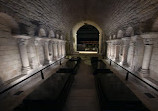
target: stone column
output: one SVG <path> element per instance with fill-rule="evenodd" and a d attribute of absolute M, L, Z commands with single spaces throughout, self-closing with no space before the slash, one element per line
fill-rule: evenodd
<path fill-rule="evenodd" d="M 36 53 L 37 61 L 38 66 L 41 67 L 42 65 L 40 62 L 39 49 L 39 40 L 37 39 L 34 41 Z"/>
<path fill-rule="evenodd" d="M 115 45 L 114 40 L 111 40 L 111 59 L 114 59 L 115 55 Z"/>
<path fill-rule="evenodd" d="M 107 57 L 110 58 L 110 44 L 111 46 L 110 42 L 111 43 L 109 39 L 107 42 L 106 40 L 107 44 Z"/>
<path fill-rule="evenodd" d="M 114 51 L 115 55 L 114 60 L 117 62 L 119 62 L 119 55 L 120 45 L 120 41 L 121 43 L 120 39 L 116 39 L 118 40 L 115 40 L 115 53 Z"/>
<path fill-rule="evenodd" d="M 61 45 L 61 59 L 63 56 L 63 44 L 64 44 L 62 40 Z"/>
<path fill-rule="evenodd" d="M 66 54 L 65 51 L 66 53 L 65 49 L 66 51 L 65 46 L 65 40 L 62 44 L 62 57 L 65 57 Z"/>
<path fill-rule="evenodd" d="M 57 60 L 58 56 L 57 46 L 57 42 L 55 41 L 51 42 L 53 43 L 53 59 L 56 60 Z"/>
<path fill-rule="evenodd" d="M 57 40 L 56 44 L 57 46 L 57 59 L 59 59 L 59 42 Z"/>
<path fill-rule="evenodd" d="M 53 48 L 52 43 L 53 42 L 49 42 L 48 46 L 49 50 L 49 61 L 52 62 L 53 55 L 53 51 L 52 46 Z"/>
<path fill-rule="evenodd" d="M 45 64 L 49 64 L 50 63 L 49 50 L 48 46 L 49 40 L 48 39 L 44 39 L 44 50 L 45 60 Z"/>
<path fill-rule="evenodd" d="M 130 66 L 129 67 L 131 71 L 132 71 L 136 70 L 134 68 L 135 66 L 134 65 L 135 59 L 134 61 L 135 55 L 136 46 L 137 38 L 140 36 L 136 35 L 135 36 L 131 36 L 130 47 L 129 48 L 131 53 L 132 53 L 130 57 L 130 61 L 129 64 Z"/>
<path fill-rule="evenodd" d="M 59 56 L 57 57 L 61 58 L 61 49 L 62 47 L 61 46 L 62 44 L 60 40 L 58 43 L 58 52 Z"/>
<path fill-rule="evenodd" d="M 34 69 L 38 67 L 36 55 L 35 48 L 36 47 L 32 46 L 32 41 L 31 44 L 28 44 L 28 49 L 29 61 L 31 68 Z"/>
<path fill-rule="evenodd" d="M 22 65 L 22 72 L 23 74 L 27 74 L 30 70 L 31 68 L 30 67 L 28 55 L 27 50 L 27 46 L 28 40 L 24 39 L 19 39 L 19 47 L 21 59 Z"/>
<path fill-rule="evenodd" d="M 144 44 L 144 54 L 143 58 L 142 65 L 140 73 L 144 75 L 141 75 L 144 77 L 148 75 L 149 73 L 149 67 L 151 59 L 153 46 L 153 39 L 158 37 L 158 34 L 156 33 L 145 33 L 147 34 L 142 34 L 141 37 L 143 38 Z"/>
<path fill-rule="evenodd" d="M 112 59 L 112 55 L 113 47 L 112 40 L 110 40 L 110 52 L 109 56 L 110 54 L 109 58 Z"/>
<path fill-rule="evenodd" d="M 122 55 L 122 59 L 121 64 L 124 65 L 129 65 L 127 63 L 128 49 L 129 49 L 130 37 L 125 37 L 121 39 L 123 40 L 123 45 L 122 48 L 123 48 L 122 52 L 123 50 Z"/>

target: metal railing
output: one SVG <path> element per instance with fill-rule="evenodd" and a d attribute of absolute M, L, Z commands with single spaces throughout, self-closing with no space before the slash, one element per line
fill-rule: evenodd
<path fill-rule="evenodd" d="M 19 84 L 32 77 L 40 72 L 42 80 L 43 79 L 45 79 L 44 75 L 43 70 L 49 67 L 58 62 L 59 62 L 60 65 L 63 65 L 61 63 L 62 59 L 66 58 L 64 57 L 54 62 L 53 63 L 46 66 L 38 71 L 34 73 L 28 77 L 22 80 L 17 83 L 13 84 L 15 85 L 10 86 L 7 88 L 1 91 L 0 94 L 2 94 L 13 88 Z"/>
<path fill-rule="evenodd" d="M 158 89 L 153 86 L 142 79 L 135 74 L 131 72 L 127 69 L 122 66 L 116 62 L 108 58 L 110 61 L 109 65 L 110 64 L 111 67 L 112 61 L 114 63 L 126 71 L 127 71 L 126 75 L 125 80 L 128 81 L 129 75 L 130 74 L 139 80 L 147 85 L 153 89 L 158 92 Z"/>

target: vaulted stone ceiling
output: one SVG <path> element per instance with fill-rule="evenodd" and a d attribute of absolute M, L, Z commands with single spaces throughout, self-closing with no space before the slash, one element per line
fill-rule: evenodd
<path fill-rule="evenodd" d="M 102 28 L 106 35 L 114 34 L 120 29 L 124 30 L 128 27 L 130 26 L 134 27 L 138 32 L 139 29 L 144 30 L 146 29 L 141 29 L 142 26 L 145 27 L 151 28 L 154 21 L 157 16 L 158 12 L 158 0 L 0 0 L 0 10 L 1 12 L 5 12 L 12 16 L 12 17 L 16 19 L 17 22 L 27 24 L 29 30 L 31 30 L 36 27 L 34 23 L 34 21 L 39 22 L 44 27 L 48 30 L 51 28 L 55 30 L 61 30 L 65 33 L 70 33 L 71 30 L 74 25 L 79 22 L 83 20 L 89 20 L 93 21 L 99 25 Z"/>

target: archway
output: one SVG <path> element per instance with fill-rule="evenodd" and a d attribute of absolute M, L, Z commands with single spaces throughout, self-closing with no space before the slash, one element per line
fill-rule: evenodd
<path fill-rule="evenodd" d="M 74 52 L 77 52 L 77 32 L 81 27 L 85 25 L 85 24 L 94 26 L 99 32 L 99 45 L 98 49 L 99 51 L 97 52 L 101 53 L 102 43 L 101 39 L 102 41 L 103 32 L 102 34 L 102 29 L 95 23 L 91 21 L 82 21 L 78 23 L 73 27 L 72 31 L 73 41 L 73 48 Z"/>
<path fill-rule="evenodd" d="M 77 32 L 77 51 L 82 52 L 80 51 L 85 51 L 93 53 L 97 53 L 98 52 L 99 44 L 99 31 L 95 27 L 91 25 L 86 24 L 82 26 L 82 28 L 81 26 Z"/>

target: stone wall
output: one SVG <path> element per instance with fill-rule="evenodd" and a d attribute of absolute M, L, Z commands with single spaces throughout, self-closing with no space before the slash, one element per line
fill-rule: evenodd
<path fill-rule="evenodd" d="M 138 34 L 138 36 L 134 37 L 136 36 L 131 37 L 131 40 L 129 46 L 128 54 L 127 61 L 129 67 L 130 65 L 131 70 L 134 72 L 138 71 L 141 67 L 142 63 L 143 55 L 144 51 L 144 47 L 143 40 Z M 134 39 L 136 40 L 133 40 Z"/>
<path fill-rule="evenodd" d="M 1 23 L 6 23 L 8 28 L 10 29 L 6 29 L 4 24 L 0 25 L 0 31 L 1 35 L 8 37 L 12 34 L 17 34 L 21 35 L 23 34 L 27 34 L 27 36 L 32 37 L 38 36 L 38 32 L 41 27 L 44 34 L 39 38 L 42 38 L 49 35 L 50 30 L 62 32 L 66 40 L 68 40 L 67 45 L 67 50 L 69 50 L 69 53 L 73 53 L 72 46 L 73 39 L 72 36 L 72 29 L 74 25 L 84 20 L 88 20 L 93 21 L 101 27 L 105 34 L 103 40 L 107 40 L 107 36 L 114 35 L 119 39 L 123 37 L 129 37 L 140 34 L 140 35 L 146 32 L 158 31 L 158 18 L 157 14 L 158 10 L 158 0 L 98 0 L 76 0 L 78 1 L 72 0 L 41 0 L 37 1 L 33 0 L 0 0 L 0 12 L 4 12 L 13 17 L 15 21 L 10 22 L 7 23 L 6 21 L 10 20 L 10 17 L 3 16 L 6 20 L 3 19 Z M 134 64 L 134 71 L 138 70 L 143 62 L 144 44 L 139 36 L 137 41 L 133 47 L 125 46 L 122 42 L 120 47 L 124 47 L 125 48 L 114 47 L 114 49 L 120 50 L 118 51 L 113 50 L 113 56 L 117 55 L 117 59 L 122 61 L 126 60 L 128 65 Z M 41 64 L 45 64 L 45 60 L 51 58 L 51 51 L 49 54 L 44 48 L 48 45 L 40 41 L 39 40 L 39 60 Z M 34 41 L 28 43 L 31 44 L 27 46 L 29 59 L 29 63 L 37 64 L 34 58 L 37 54 L 31 49 L 35 49 L 37 50 L 33 44 Z M 156 65 L 156 60 L 157 60 L 155 55 L 157 54 L 156 45 L 154 45 L 153 49 L 153 53 L 151 59 L 149 67 L 151 72 L 155 73 L 158 71 L 155 69 Z M 122 37 L 118 37 L 117 32 L 122 30 L 123 34 L 121 34 Z M 17 45 L 17 40 L 12 38 L 10 41 L 16 41 L 11 44 Z M 5 41 L 4 38 L 1 37 L 1 42 Z M 128 34 L 132 29 L 133 33 Z M 118 56 L 116 52 L 121 52 Z M 32 68 L 37 66 L 30 65 Z M 15 50 L 13 55 L 17 54 Z M 54 47 L 59 48 L 55 44 Z M 46 55 L 50 55 L 50 57 L 46 57 Z M 57 54 L 54 56 L 61 56 Z M 112 46 L 118 45 L 117 43 Z M 2 42 L 0 45 L 4 45 Z M 20 67 L 18 64 L 16 67 Z M 18 25 L 15 24 L 16 21 Z M 11 33 L 6 33 L 9 31 Z M 135 50 L 132 48 L 135 47 Z M 12 46 L 12 48 L 16 46 Z M 18 55 L 15 57 L 19 57 Z M 19 64 L 19 62 L 15 63 Z M 125 56 L 125 58 L 122 57 Z"/>
<path fill-rule="evenodd" d="M 4 32 L 7 34 L 1 33 L 0 32 L 1 37 L 0 38 L 0 83 L 4 83 L 3 82 L 15 77 L 21 74 L 21 61 L 19 53 L 18 45 L 17 44 L 17 40 L 10 35 L 10 32 Z"/>
<path fill-rule="evenodd" d="M 150 65 L 150 74 L 152 75 L 149 75 L 153 78 L 158 78 L 158 66 L 157 68 L 158 64 L 158 41 L 157 38 L 154 42 L 152 53 Z"/>
<path fill-rule="evenodd" d="M 108 58 L 116 62 L 131 72 L 132 72 L 138 76 L 139 76 L 142 78 L 149 78 L 156 81 L 158 80 L 158 72 L 157 68 L 158 62 L 157 55 L 158 57 L 158 33 L 154 32 L 147 32 L 149 33 L 144 33 L 140 35 L 131 35 L 127 37 L 118 38 L 120 37 L 112 38 L 110 36 L 110 40 L 107 41 L 108 45 L 108 50 L 107 52 Z"/>
<path fill-rule="evenodd" d="M 7 13 L 13 17 L 17 20 L 17 22 L 26 24 L 28 27 L 29 33 L 31 34 L 33 30 L 36 26 L 34 24 L 38 22 L 48 29 L 51 28 L 55 30 L 62 30 L 65 34 L 70 32 L 70 31 L 75 24 L 82 21 L 83 20 L 90 20 L 95 22 L 96 23 L 104 30 L 105 34 L 109 36 L 112 33 L 116 33 L 118 29 L 125 29 L 130 26 L 135 27 L 137 27 L 137 32 L 134 33 L 141 33 L 138 31 L 151 30 L 153 26 L 154 27 L 156 26 L 152 24 L 154 23 L 157 16 L 158 8 L 157 10 L 158 4 L 158 0 L 103 0 L 80 0 L 76 1 L 72 0 L 44 0 L 40 1 L 22 0 L 0 0 L 0 11 L 3 12 Z"/>
<path fill-rule="evenodd" d="M 38 31 L 37 36 L 33 36 L 21 34 L 16 34 L 12 32 L 18 30 L 18 26 L 15 20 L 10 16 L 4 13 L 0 13 L 0 85 L 7 82 L 8 81 L 12 81 L 12 79 L 16 78 L 21 77 L 21 75 L 31 74 L 35 72 L 49 64 L 50 64 L 66 56 L 65 45 L 65 41 L 63 36 L 62 33 L 58 32 L 55 34 L 53 30 L 49 31 L 48 35 L 47 35 L 44 29 L 42 28 L 41 27 Z M 54 45 L 55 44 L 59 47 L 55 47 Z M 52 56 L 56 53 L 55 57 Z M 54 49 L 56 49 L 56 52 L 54 52 Z"/>

